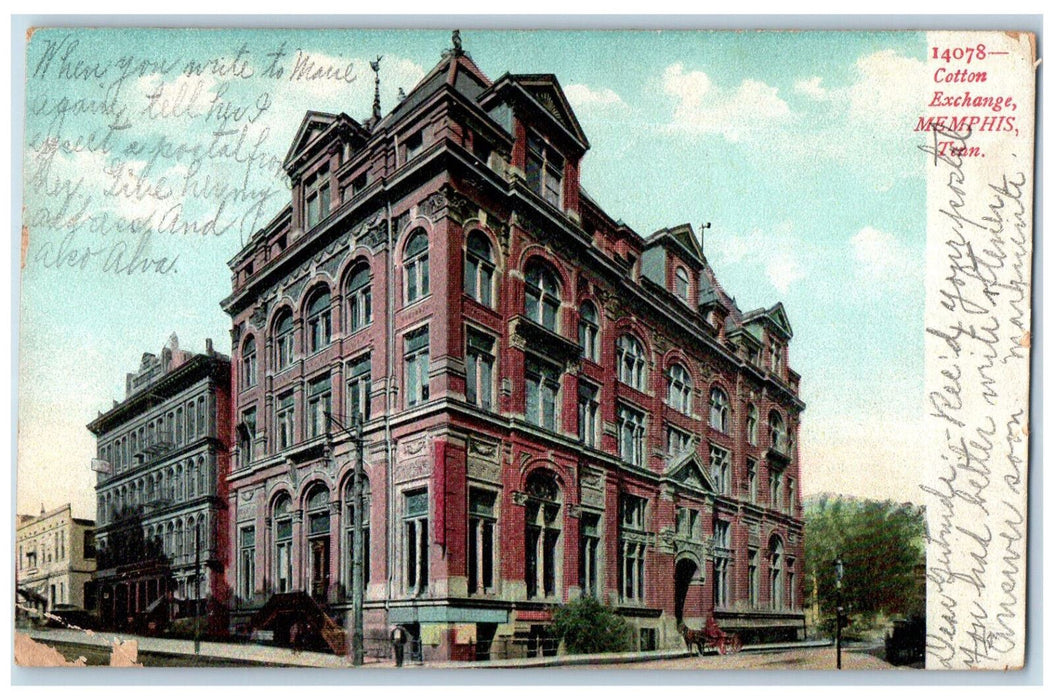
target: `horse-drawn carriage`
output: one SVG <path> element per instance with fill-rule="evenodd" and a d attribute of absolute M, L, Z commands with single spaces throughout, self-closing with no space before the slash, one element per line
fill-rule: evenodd
<path fill-rule="evenodd" d="M 682 621 L 678 627 L 690 652 L 695 644 L 699 655 L 703 655 L 708 650 L 722 655 L 738 653 L 742 648 L 742 643 L 737 633 L 727 633 L 720 628 L 713 616 L 708 618 L 704 630 L 695 630 L 686 626 Z"/>

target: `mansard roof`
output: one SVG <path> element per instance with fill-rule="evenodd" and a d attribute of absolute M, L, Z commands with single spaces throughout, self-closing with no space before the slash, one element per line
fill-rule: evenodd
<path fill-rule="evenodd" d="M 778 302 L 773 306 L 767 309 L 761 308 L 751 311 L 743 315 L 742 322 L 744 326 L 755 328 L 759 330 L 761 325 L 765 324 L 788 340 L 793 337 L 793 331 L 782 302 Z"/>
<path fill-rule="evenodd" d="M 646 247 L 650 247 L 671 242 L 680 247 L 689 259 L 700 264 L 706 260 L 700 243 L 690 223 L 683 223 L 672 227 L 661 229 L 651 234 L 646 240 Z"/>
<path fill-rule="evenodd" d="M 485 90 L 491 86 L 491 82 L 475 63 L 468 54 L 456 51 L 446 51 L 440 61 L 413 87 L 402 101 L 376 124 L 371 129 L 376 132 L 396 123 L 407 114 L 437 92 L 444 86 L 448 86 L 474 102 Z"/>
<path fill-rule="evenodd" d="M 357 134 L 361 137 L 366 138 L 367 134 L 361 124 L 346 114 L 333 114 L 314 111 L 308 111 L 303 119 L 299 128 L 283 161 L 283 167 L 287 172 L 293 169 L 300 157 L 306 155 L 317 145 L 324 141 L 323 135 L 331 135 L 341 130 L 347 133 Z"/>

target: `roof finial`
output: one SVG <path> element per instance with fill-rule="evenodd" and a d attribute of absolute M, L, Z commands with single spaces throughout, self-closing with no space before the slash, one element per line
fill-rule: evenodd
<path fill-rule="evenodd" d="M 452 36 L 453 52 L 454 56 L 459 56 L 463 55 L 462 43 L 459 29 L 454 29 L 452 32 Z"/>
<path fill-rule="evenodd" d="M 371 68 L 375 74 L 375 90 L 373 106 L 373 112 L 372 116 L 375 121 L 380 120 L 381 116 L 379 69 L 383 56 L 378 55 L 375 61 L 371 61 L 370 64 Z"/>
<path fill-rule="evenodd" d="M 405 90 L 401 87 L 398 89 L 398 93 L 397 98 L 400 103 L 405 100 L 406 96 Z"/>

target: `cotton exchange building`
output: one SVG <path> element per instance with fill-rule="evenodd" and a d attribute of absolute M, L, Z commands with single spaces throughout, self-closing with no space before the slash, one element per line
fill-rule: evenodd
<path fill-rule="evenodd" d="M 222 304 L 232 317 L 238 437 L 230 478 L 231 538 L 236 554 L 232 623 L 238 632 L 283 636 L 276 599 L 312 601 L 336 624 L 350 627 L 353 442 L 326 415 L 350 422 L 357 413 L 364 417 L 366 492 L 365 624 L 367 640 L 385 638 L 396 624 L 424 643 L 426 658 L 465 658 L 552 652 L 548 629 L 554 607 L 586 594 L 611 604 L 632 623 L 638 648 L 682 647 L 677 621 L 701 628 L 708 617 L 750 639 L 794 638 L 801 633 L 802 530 L 797 435 L 801 410 L 798 375 L 787 366 L 791 328 L 782 305 L 743 313 L 719 285 L 691 226 L 679 225 L 644 237 L 607 215 L 579 186 L 580 164 L 589 144 L 554 75 L 506 75 L 491 82 L 457 46 L 385 117 L 378 107 L 364 124 L 344 114 L 307 113 L 284 163 L 292 182 L 292 201 L 231 260 L 233 292 Z"/>

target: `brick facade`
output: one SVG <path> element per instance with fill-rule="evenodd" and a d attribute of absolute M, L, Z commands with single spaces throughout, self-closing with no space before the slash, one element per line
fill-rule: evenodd
<path fill-rule="evenodd" d="M 350 621 L 350 520 L 348 492 L 355 446 L 325 412 L 346 424 L 363 412 L 368 503 L 367 638 L 386 638 L 391 625 L 402 624 L 437 658 L 481 655 L 490 644 L 514 654 L 542 649 L 552 607 L 588 592 L 617 607 L 639 631 L 640 646 L 678 647 L 677 617 L 699 628 L 712 613 L 723 626 L 759 638 L 799 635 L 802 626 L 800 473 L 796 439 L 801 411 L 797 374 L 787 367 L 791 329 L 782 305 L 743 313 L 719 285 L 691 226 L 680 225 L 644 237 L 607 215 L 578 185 L 579 164 L 589 145 L 554 75 L 507 75 L 492 82 L 458 49 L 445 57 L 391 113 L 360 123 L 347 116 L 308 112 L 284 162 L 292 182 L 292 201 L 231 260 L 232 293 L 222 304 L 233 320 L 233 417 L 238 435 L 229 478 L 232 626 L 237 633 L 252 633 L 252 616 L 278 591 L 308 591 L 334 619 Z"/>

